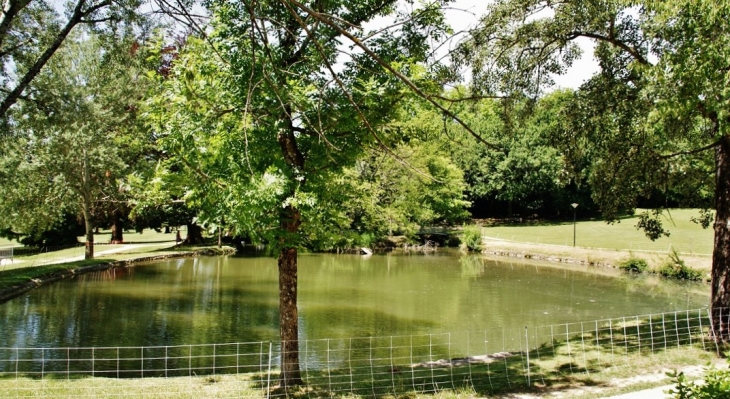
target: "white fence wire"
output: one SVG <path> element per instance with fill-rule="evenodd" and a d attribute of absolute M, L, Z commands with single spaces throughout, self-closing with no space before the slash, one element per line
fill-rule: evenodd
<path fill-rule="evenodd" d="M 555 325 L 505 329 L 499 328 L 476 332 L 357 338 L 300 340 L 300 366 L 309 390 L 305 394 L 310 397 L 353 395 L 366 397 L 399 396 L 408 393 L 433 393 L 445 390 L 471 390 L 485 395 L 492 392 L 530 389 L 536 386 L 547 386 L 574 378 L 624 369 L 647 368 L 666 364 L 667 353 L 687 350 L 691 357 L 698 351 L 715 353 L 719 350 L 713 337 L 709 309 L 692 310 Z M 273 342 L 255 342 L 145 347 L 31 348 L 0 348 L 0 397 L 172 397 L 249 397 L 266 398 L 290 393 L 278 389 L 279 344 Z"/>

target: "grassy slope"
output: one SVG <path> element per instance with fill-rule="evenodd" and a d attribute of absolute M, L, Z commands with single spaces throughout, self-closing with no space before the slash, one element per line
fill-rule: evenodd
<path fill-rule="evenodd" d="M 704 270 L 709 270 L 713 241 L 713 232 L 689 221 L 690 217 L 698 215 L 696 210 L 677 209 L 670 212 L 671 221 L 665 212 L 665 226 L 671 233 L 669 237 L 664 237 L 652 242 L 640 231 L 635 228 L 638 218 L 634 217 L 626 218 L 615 224 L 608 224 L 602 221 L 577 221 L 576 226 L 576 248 L 572 247 L 573 223 L 545 224 L 525 224 L 483 227 L 482 233 L 485 238 L 485 248 L 491 251 L 499 251 L 547 255 L 553 257 L 613 263 L 631 253 L 646 259 L 655 267 L 662 262 L 671 248 L 677 250 L 689 266 Z"/>
<path fill-rule="evenodd" d="M 175 233 L 158 233 L 153 230 L 145 230 L 143 234 L 133 233 L 125 233 L 125 244 L 119 245 L 104 244 L 109 241 L 109 233 L 105 231 L 95 236 L 95 241 L 99 244 L 94 246 L 96 255 L 95 260 L 83 261 L 84 247 L 80 246 L 49 252 L 43 251 L 27 256 L 16 256 L 12 263 L 7 260 L 3 260 L 0 269 L 0 289 L 5 289 L 49 273 L 90 265 L 150 256 L 171 254 L 176 252 L 189 250 L 192 248 L 172 248 L 175 244 Z M 0 241 L 0 247 L 4 244 Z M 83 237 L 78 238 L 82 241 Z"/>

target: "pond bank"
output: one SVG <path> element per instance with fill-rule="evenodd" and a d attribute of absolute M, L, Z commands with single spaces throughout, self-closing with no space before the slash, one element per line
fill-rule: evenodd
<path fill-rule="evenodd" d="M 235 249 L 230 247 L 219 248 L 215 247 L 202 248 L 150 256 L 143 256 L 120 260 L 108 260 L 104 259 L 79 261 L 34 267 L 15 269 L 0 274 L 0 281 L 4 280 L 10 273 L 21 274 L 20 278 L 13 276 L 17 282 L 4 288 L 0 288 L 0 303 L 7 301 L 31 290 L 50 283 L 67 278 L 88 273 L 116 268 L 124 268 L 133 266 L 138 263 L 178 258 L 201 256 L 213 256 L 231 254 L 235 253 Z"/>
<path fill-rule="evenodd" d="M 640 251 L 623 251 L 594 248 L 570 247 L 554 245 L 521 243 L 496 239 L 488 237 L 483 237 L 483 247 L 482 254 L 492 256 L 511 257 L 537 260 L 567 264 L 586 265 L 611 268 L 617 267 L 619 262 L 632 256 L 645 259 L 651 268 L 658 269 L 661 264 L 667 260 L 669 252 Z M 682 253 L 680 257 L 687 265 L 704 273 L 709 273 L 711 269 L 711 256 Z"/>

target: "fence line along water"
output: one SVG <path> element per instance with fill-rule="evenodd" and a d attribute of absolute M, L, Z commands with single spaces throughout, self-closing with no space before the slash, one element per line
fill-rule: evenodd
<path fill-rule="evenodd" d="M 698 354 L 713 355 L 718 351 L 711 328 L 711 314 L 708 309 L 690 310 L 565 324 L 506 329 L 497 328 L 484 331 L 400 336 L 301 340 L 300 345 L 300 361 L 303 377 L 315 396 L 347 394 L 370 397 L 416 393 L 433 393 L 446 390 L 484 394 L 503 391 L 536 389 L 575 380 L 666 367 L 677 361 L 705 363 L 697 358 Z M 276 341 L 195 345 L 136 347 L 41 348 L 0 348 L 0 391 L 3 397 L 80 396 L 179 397 L 266 397 L 286 393 L 271 388 L 277 384 L 280 347 Z"/>

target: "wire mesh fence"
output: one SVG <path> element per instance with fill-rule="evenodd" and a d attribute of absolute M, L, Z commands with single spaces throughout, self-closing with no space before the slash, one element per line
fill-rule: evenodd
<path fill-rule="evenodd" d="M 471 392 L 484 395 L 496 392 L 528 390 L 587 378 L 610 375 L 628 370 L 632 373 L 657 367 L 664 368 L 687 362 L 703 363 L 697 356 L 714 354 L 719 350 L 713 337 L 710 311 L 706 309 L 692 310 L 564 324 L 510 329 L 495 328 L 486 331 L 398 336 L 300 340 L 299 355 L 301 371 L 308 388 L 303 393 L 311 397 L 350 395 L 369 397 L 431 393 L 444 391 Z M 277 388 L 281 346 L 274 342 L 255 342 L 149 347 L 29 348 L 0 348 L 0 397 L 112 397 L 269 397 L 291 393 Z"/>

